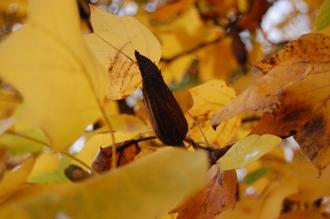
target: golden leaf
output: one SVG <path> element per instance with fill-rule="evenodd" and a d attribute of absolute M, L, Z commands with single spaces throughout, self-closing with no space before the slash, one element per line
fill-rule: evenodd
<path fill-rule="evenodd" d="M 19 189 L 22 184 L 26 182 L 34 164 L 34 158 L 32 157 L 24 161 L 21 166 L 18 167 L 10 171 L 5 172 L 4 175 L 1 180 L 0 185 L 0 196 L 2 199 L 6 196 L 10 194 Z"/>
<path fill-rule="evenodd" d="M 136 50 L 143 54 L 156 63 L 159 61 L 161 54 L 160 44 L 153 34 L 133 17 L 123 17 L 115 16 L 91 6 L 91 20 L 94 31 L 94 33 L 88 34 L 85 38 L 87 43 L 90 47 L 97 58 L 107 70 L 109 78 L 109 82 L 107 94 L 108 98 L 113 99 L 121 99 L 133 93 L 141 84 L 141 77 L 134 56 L 134 51 Z"/>
<path fill-rule="evenodd" d="M 194 140 L 198 141 L 202 141 L 203 139 L 200 133 L 199 127 L 201 128 L 210 143 L 214 144 L 218 146 L 224 146 L 230 143 L 235 139 L 240 123 L 240 118 L 236 117 L 227 122 L 223 124 L 214 131 L 209 121 L 210 116 L 219 108 L 230 102 L 235 96 L 235 91 L 231 88 L 227 87 L 226 82 L 219 80 L 211 80 L 190 89 L 189 90 L 192 96 L 193 101 L 193 105 L 189 112 L 193 119 L 191 127 L 188 133 Z M 191 120 L 190 116 L 186 117 Z"/>
<path fill-rule="evenodd" d="M 203 184 L 207 169 L 207 159 L 204 153 L 200 152 L 188 152 L 181 149 L 172 149 L 157 152 L 136 161 L 122 168 L 117 169 L 107 173 L 87 179 L 78 184 L 66 183 L 55 184 L 47 186 L 34 186 L 29 189 L 19 197 L 15 197 L 0 207 L 0 218 L 7 218 L 9 216 L 13 218 L 55 218 L 62 215 L 72 218 L 116 218 L 153 219 L 164 214 L 182 201 L 190 194 L 196 190 Z"/>
<path fill-rule="evenodd" d="M 275 136 L 269 135 L 264 135 L 260 136 L 256 135 L 250 135 L 238 141 L 227 151 L 225 155 L 218 160 L 221 170 L 237 169 L 243 167 L 259 158 L 263 155 L 269 152 L 275 148 L 275 147 L 279 146 L 281 142 L 281 138 Z"/>
<path fill-rule="evenodd" d="M 215 126 L 224 121 L 239 113 L 249 111 L 256 111 L 267 112 L 252 132 L 256 134 L 263 134 L 267 133 L 285 137 L 293 135 L 301 147 L 303 151 L 318 169 L 320 173 L 326 168 L 330 161 L 329 157 L 330 151 L 329 143 L 330 141 L 330 131 L 328 123 L 330 110 L 329 104 L 330 82 L 330 68 L 329 64 L 330 60 L 330 37 L 322 34 L 313 33 L 305 35 L 296 40 L 289 43 L 286 47 L 270 57 L 264 60 L 256 66 L 267 74 L 259 80 L 252 86 L 242 93 L 228 105 L 216 112 L 212 119 L 212 125 Z"/>
<path fill-rule="evenodd" d="M 29 18 L 24 27 L 13 33 L 0 44 L 0 77 L 7 83 L 11 85 L 21 93 L 24 101 L 21 111 L 17 118 L 33 127 L 42 128 L 49 137 L 54 150 L 64 150 L 76 139 L 86 126 L 96 120 L 100 115 L 97 99 L 104 99 L 106 88 L 106 74 L 102 68 L 89 51 L 80 33 L 79 20 L 76 1 L 72 0 L 47 1 L 41 0 L 30 0 L 29 5 Z M 52 14 L 48 12 L 51 7 Z"/>

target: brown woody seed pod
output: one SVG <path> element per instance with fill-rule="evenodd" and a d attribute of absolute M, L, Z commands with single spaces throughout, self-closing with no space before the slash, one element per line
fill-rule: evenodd
<path fill-rule="evenodd" d="M 188 125 L 183 113 L 173 95 L 165 83 L 162 76 L 160 71 L 154 63 L 150 60 L 135 50 L 135 55 L 142 77 L 142 81 L 143 85 L 142 89 L 143 93 L 145 107 L 153 128 L 157 136 L 164 144 L 169 145 L 181 145 L 187 133 L 188 129 Z"/>
<path fill-rule="evenodd" d="M 85 22 L 90 32 L 93 32 L 93 28 L 90 19 L 91 13 L 89 5 L 89 0 L 77 0 L 79 12 L 80 18 L 81 18 L 83 22 Z"/>

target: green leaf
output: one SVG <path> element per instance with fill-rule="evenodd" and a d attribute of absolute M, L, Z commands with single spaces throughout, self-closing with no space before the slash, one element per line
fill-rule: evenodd
<path fill-rule="evenodd" d="M 0 206 L 0 218 L 57 218 L 61 216 L 66 216 L 69 218 L 78 218 L 82 219 L 86 218 L 143 219 L 155 219 L 165 214 L 202 186 L 206 177 L 208 165 L 207 156 L 202 152 L 190 152 L 180 149 L 169 149 L 153 153 L 131 163 L 124 167 L 113 170 L 102 175 L 95 176 L 80 183 L 58 183 L 54 185 L 32 186 L 29 191 L 22 191 L 19 196 Z"/>
<path fill-rule="evenodd" d="M 282 140 L 278 137 L 273 135 L 266 134 L 261 136 L 257 135 L 251 135 L 241 139 L 237 142 L 229 149 L 225 155 L 218 160 L 219 165 L 222 170 L 236 169 L 241 168 L 256 160 L 276 147 L 279 146 Z"/>
<path fill-rule="evenodd" d="M 248 184 L 252 184 L 257 181 L 264 176 L 269 172 L 269 169 L 265 167 L 260 167 L 262 168 L 257 169 L 254 171 L 250 173 L 244 178 L 243 183 Z"/>
<path fill-rule="evenodd" d="M 329 26 L 330 22 L 330 0 L 325 0 L 320 8 L 319 12 L 316 18 L 314 25 L 314 29 L 315 31 L 319 31 Z"/>
<path fill-rule="evenodd" d="M 0 136 L 0 146 L 5 148 L 13 155 L 19 155 L 23 154 L 27 152 L 31 153 L 36 154 L 40 153 L 43 149 L 44 146 L 49 145 L 48 139 L 47 138 L 43 132 L 39 129 L 35 128 L 35 129 L 26 130 L 22 131 L 23 130 L 18 130 L 14 132 L 11 131 L 7 132 Z M 36 139 L 34 140 L 40 141 L 40 143 L 32 140 L 30 139 Z M 42 144 L 41 142 L 45 142 L 47 144 Z"/>

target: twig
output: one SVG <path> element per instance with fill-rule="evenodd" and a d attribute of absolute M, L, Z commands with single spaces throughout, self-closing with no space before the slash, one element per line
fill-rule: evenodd
<path fill-rule="evenodd" d="M 73 160 L 74 160 L 80 164 L 85 167 L 89 170 L 90 170 L 92 174 L 97 175 L 99 174 L 95 171 L 87 164 L 83 161 L 77 158 L 73 155 L 65 151 L 63 151 L 59 153 L 61 153 L 61 154 L 66 156 L 72 159 Z"/>
<path fill-rule="evenodd" d="M 217 43 L 224 39 L 226 36 L 227 35 L 222 35 L 209 42 L 203 42 L 199 44 L 196 45 L 196 46 L 185 51 L 180 52 L 175 55 L 174 55 L 171 57 L 165 57 L 161 58 L 160 62 L 169 63 L 175 60 L 176 59 L 189 54 L 197 51 L 206 47 Z"/>
<path fill-rule="evenodd" d="M 188 112 L 186 113 L 189 115 L 196 125 L 199 131 L 203 138 L 206 145 L 208 146 L 209 144 L 209 142 L 205 134 L 200 126 L 198 122 L 196 122 L 194 117 Z"/>
<path fill-rule="evenodd" d="M 214 148 L 202 146 L 194 141 L 194 140 L 189 137 L 187 137 L 183 140 L 186 142 L 190 144 L 196 149 L 198 149 L 206 151 L 208 154 L 210 165 L 212 165 L 216 163 L 221 157 L 225 155 L 228 150 L 233 146 L 231 145 L 229 145 L 225 147 L 221 148 Z"/>
<path fill-rule="evenodd" d="M 25 139 L 36 143 L 39 144 L 46 146 L 49 145 L 48 143 L 38 139 L 31 137 L 30 136 L 15 132 L 15 131 L 10 130 L 5 133 L 6 134 L 13 135 L 18 137 L 23 138 Z"/>

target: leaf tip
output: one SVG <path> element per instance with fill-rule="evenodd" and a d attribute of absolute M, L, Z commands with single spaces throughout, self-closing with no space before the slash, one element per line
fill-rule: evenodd
<path fill-rule="evenodd" d="M 216 131 L 217 126 L 218 128 L 219 123 L 216 121 L 215 120 L 213 116 L 211 119 L 211 125 L 214 131 L 215 129 Z"/>

